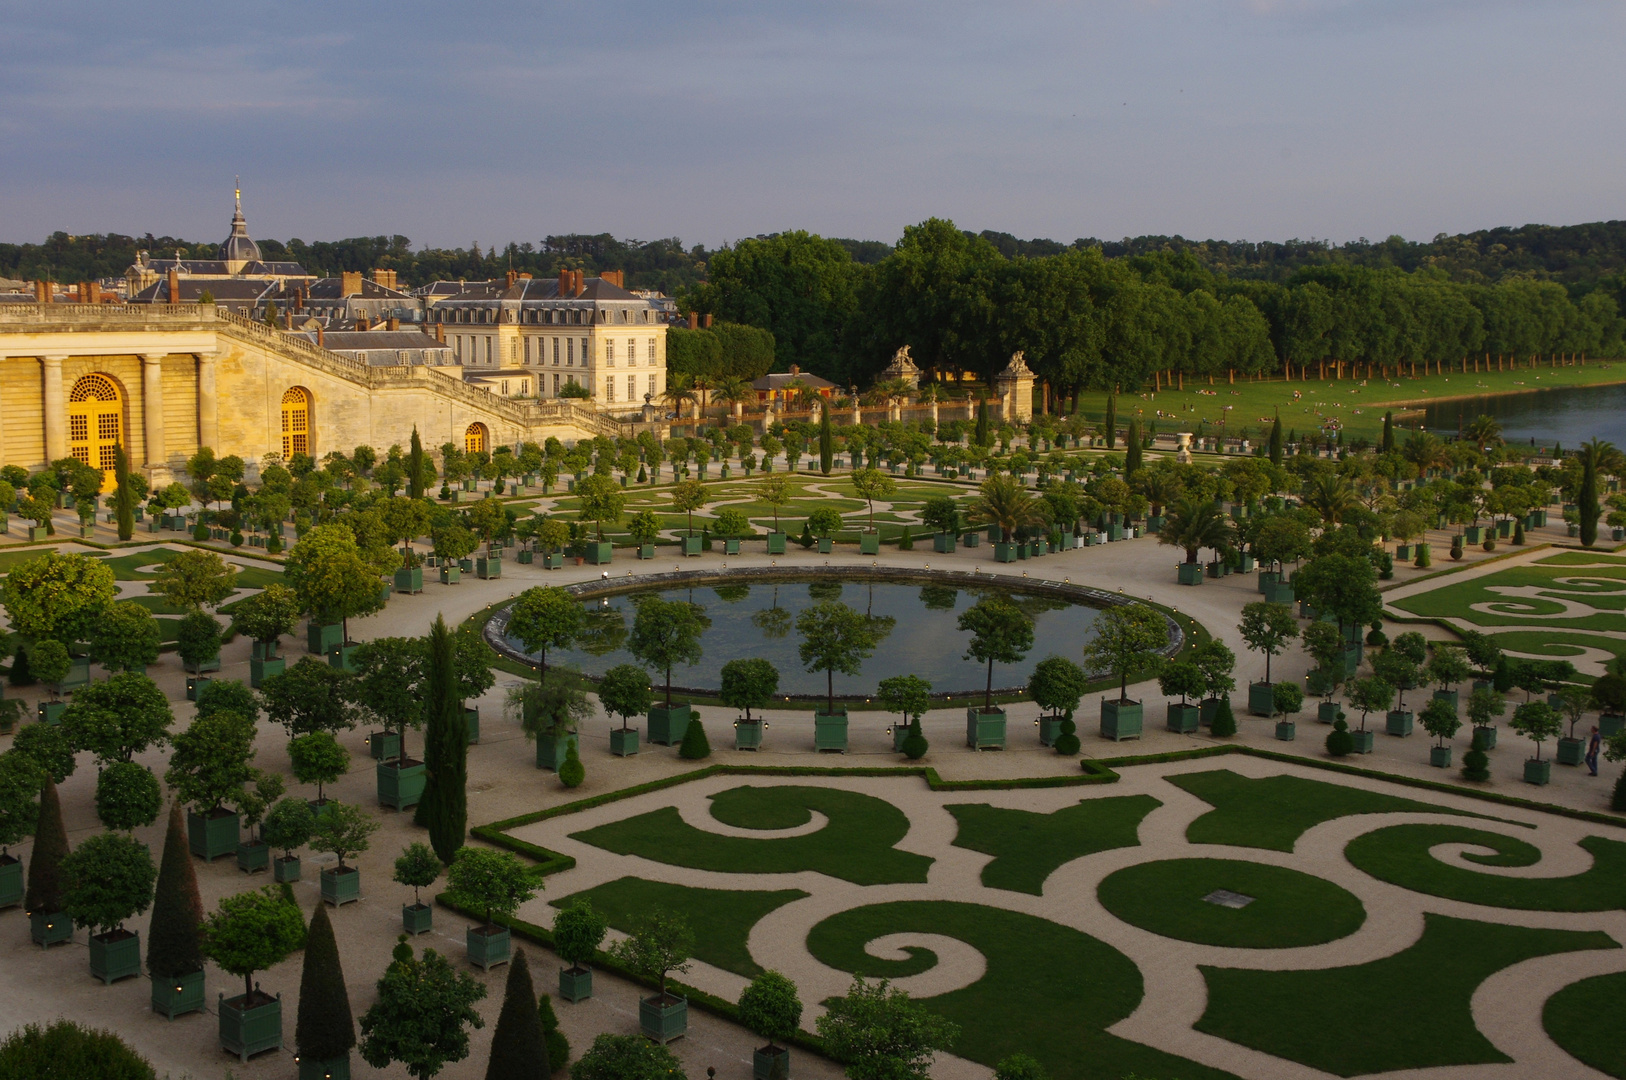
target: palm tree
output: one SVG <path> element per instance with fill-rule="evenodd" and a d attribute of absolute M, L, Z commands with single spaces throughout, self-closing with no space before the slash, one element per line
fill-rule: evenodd
<path fill-rule="evenodd" d="M 1500 423 L 1490 416 L 1481 414 L 1468 423 L 1463 432 L 1463 436 L 1475 444 L 1480 454 L 1484 454 L 1487 445 L 1502 445 L 1502 433 Z"/>
<path fill-rule="evenodd" d="M 1320 513 L 1326 523 L 1330 525 L 1338 525 L 1348 513 L 1360 505 L 1360 499 L 1352 483 L 1345 477 L 1330 473 L 1322 473 L 1311 478 L 1301 490 L 1304 504 Z"/>
<path fill-rule="evenodd" d="M 732 405 L 753 400 L 756 394 L 748 381 L 738 376 L 729 376 L 718 381 L 713 397 Z"/>
<path fill-rule="evenodd" d="M 1183 495 L 1169 509 L 1169 515 L 1159 535 L 1159 542 L 1184 548 L 1187 563 L 1197 563 L 1199 549 L 1206 547 L 1218 552 L 1232 547 L 1233 533 L 1231 522 L 1212 499 L 1196 495 Z"/>
<path fill-rule="evenodd" d="M 678 418 L 682 418 L 684 403 L 697 403 L 698 398 L 695 392 L 692 377 L 682 373 L 673 373 L 669 377 L 665 388 L 660 395 L 663 400 L 670 405 Z"/>
<path fill-rule="evenodd" d="M 1182 494 L 1182 485 L 1178 477 L 1171 472 L 1153 469 L 1144 469 L 1137 472 L 1135 485 L 1150 504 L 1151 516 L 1161 517 L 1163 507 L 1173 503 Z"/>
<path fill-rule="evenodd" d="M 1001 530 L 1003 541 L 1009 543 L 1017 529 L 1024 526 L 1043 524 L 1046 520 L 1042 501 L 1027 492 L 1015 477 L 1005 474 L 993 474 L 981 484 L 980 493 L 968 507 L 968 520 L 974 524 L 996 524 Z"/>
<path fill-rule="evenodd" d="M 1409 436 L 1402 449 L 1402 455 L 1418 469 L 1419 476 L 1426 475 L 1427 469 L 1443 467 L 1450 461 L 1444 442 L 1426 431 Z"/>

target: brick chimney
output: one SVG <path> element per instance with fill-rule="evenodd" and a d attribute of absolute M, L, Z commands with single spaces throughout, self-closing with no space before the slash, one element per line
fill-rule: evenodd
<path fill-rule="evenodd" d="M 397 270 L 379 268 L 374 270 L 373 279 L 378 285 L 393 289 L 397 288 Z"/>
<path fill-rule="evenodd" d="M 706 313 L 703 318 L 703 326 L 708 329 L 712 328 L 713 317 L 712 313 Z"/>
<path fill-rule="evenodd" d="M 446 335 L 445 334 L 444 323 L 437 322 L 435 325 L 435 338 L 438 343 L 445 344 Z"/>
<path fill-rule="evenodd" d="M 289 309 L 284 311 L 283 315 L 284 319 L 284 328 L 290 331 L 293 329 L 293 321 L 294 315 L 293 310 Z"/>
<path fill-rule="evenodd" d="M 317 347 L 321 348 L 325 347 L 325 337 L 323 328 L 319 322 L 316 328 L 317 334 L 317 338 L 316 343 Z"/>
<path fill-rule="evenodd" d="M 98 282 L 93 281 L 86 283 L 87 297 L 87 302 L 93 304 L 98 304 L 102 302 L 101 290 Z"/>
<path fill-rule="evenodd" d="M 693 330 L 698 328 L 698 314 L 694 312 L 690 312 L 687 317 L 687 325 L 688 329 Z"/>
<path fill-rule="evenodd" d="M 294 311 L 302 311 L 304 307 L 305 295 L 305 290 L 303 286 L 295 288 L 293 299 L 293 304 L 292 306 Z"/>
<path fill-rule="evenodd" d="M 558 277 L 558 285 L 557 289 L 558 295 L 562 298 L 568 295 L 572 287 L 572 278 L 571 271 L 564 269 L 560 269 Z"/>
<path fill-rule="evenodd" d="M 52 294 L 49 282 L 41 280 L 35 280 L 35 298 L 37 303 L 44 304 L 48 304 L 52 302 Z"/>
<path fill-rule="evenodd" d="M 370 322 L 366 315 L 359 315 L 356 319 L 356 329 L 359 331 L 366 331 L 372 328 Z"/>
<path fill-rule="evenodd" d="M 400 331 L 400 320 L 396 317 L 392 317 L 387 320 L 386 326 L 389 331 Z"/>
<path fill-rule="evenodd" d="M 179 277 L 178 271 L 174 268 L 170 268 L 167 275 L 167 291 L 168 303 L 175 304 L 180 303 Z"/>
<path fill-rule="evenodd" d="M 341 297 L 348 297 L 354 295 L 359 295 L 362 291 L 362 273 L 358 271 L 343 271 L 342 276 Z"/>
<path fill-rule="evenodd" d="M 624 288 L 624 270 L 605 271 L 601 271 L 600 276 L 603 280 L 612 284 L 618 287 Z"/>
<path fill-rule="evenodd" d="M 506 274 L 506 282 L 508 287 L 513 288 L 518 276 L 516 272 L 510 269 Z"/>
<path fill-rule="evenodd" d="M 579 297 L 585 292 L 585 272 L 579 269 L 572 271 L 572 289 L 573 295 Z"/>

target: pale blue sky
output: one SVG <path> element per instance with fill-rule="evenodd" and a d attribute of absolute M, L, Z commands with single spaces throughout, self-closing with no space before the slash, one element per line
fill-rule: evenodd
<path fill-rule="evenodd" d="M 420 244 L 483 245 L 573 231 L 715 243 L 797 227 L 832 235 L 893 240 L 905 225 L 938 214 L 967 227 L 1062 239 L 1167 233 L 1235 239 L 1426 237 L 1482 227 L 1623 218 L 1626 9 L 1619 1 L 1521 3 L 1498 0 L 1215 0 L 656 3 L 76 3 L 0 2 L 0 241 L 38 240 L 51 230 L 171 233 L 201 240 L 225 234 L 233 174 L 241 174 L 253 234 L 286 239 L 404 233 Z"/>

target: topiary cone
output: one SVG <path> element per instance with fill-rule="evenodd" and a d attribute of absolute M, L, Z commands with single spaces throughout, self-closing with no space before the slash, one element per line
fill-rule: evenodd
<path fill-rule="evenodd" d="M 153 912 L 148 933 L 147 967 L 150 975 L 168 978 L 179 978 L 202 970 L 201 929 L 204 913 L 184 826 L 182 807 L 178 801 L 172 804 L 154 897 Z"/>
<path fill-rule="evenodd" d="M 314 1060 L 324 1061 L 345 1056 L 356 1044 L 355 1030 L 337 946 L 325 904 L 317 903 L 310 922 L 304 954 L 295 1037 L 300 1056 Z"/>
<path fill-rule="evenodd" d="M 909 732 L 902 744 L 901 748 L 906 757 L 910 760 L 917 760 L 924 756 L 929 749 L 929 745 L 923 734 L 918 718 L 911 722 Z"/>
<path fill-rule="evenodd" d="M 1211 726 L 1211 734 L 1216 737 L 1230 737 L 1236 734 L 1236 722 L 1228 695 L 1221 695 L 1218 700 Z"/>
<path fill-rule="evenodd" d="M 696 716 L 692 716 L 687 727 L 679 748 L 680 757 L 687 760 L 700 760 L 710 756 L 711 749 L 700 719 Z"/>
<path fill-rule="evenodd" d="M 551 1074 L 542 1024 L 524 949 L 517 949 L 509 968 L 502 1007 L 495 1027 L 486 1080 L 543 1080 Z"/>
<path fill-rule="evenodd" d="M 25 900 L 25 910 L 30 913 L 54 914 L 63 911 L 64 903 L 61 863 L 69 850 L 56 784 L 48 777 L 42 786 L 37 824 Z"/>

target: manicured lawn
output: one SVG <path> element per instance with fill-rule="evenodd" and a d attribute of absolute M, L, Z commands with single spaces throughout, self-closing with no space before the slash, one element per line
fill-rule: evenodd
<path fill-rule="evenodd" d="M 1626 640 L 1579 632 L 1507 631 L 1488 635 L 1504 651 L 1563 659 L 1582 655 L 1582 650 L 1589 648 L 1603 650 L 1618 656 L 1626 656 Z M 1587 681 L 1591 676 L 1583 676 L 1576 681 Z"/>
<path fill-rule="evenodd" d="M 1549 998 L 1543 1009 L 1543 1025 L 1549 1035 L 1563 1050 L 1587 1065 L 1612 1077 L 1626 1078 L 1626 1031 L 1617 1020 L 1626 1012 L 1626 973 L 1614 973 L 1585 979 L 1567 986 Z"/>
<path fill-rule="evenodd" d="M 814 957 L 830 966 L 874 978 L 896 978 L 930 969 L 937 961 L 925 948 L 910 949 L 911 960 L 886 961 L 865 953 L 865 943 L 885 935 L 913 932 L 945 935 L 964 942 L 982 954 L 988 966 L 984 977 L 970 986 L 923 1000 L 926 1006 L 962 1027 L 952 1052 L 991 1067 L 1008 1055 L 1021 1051 L 1038 1059 L 1055 1080 L 1122 1080 L 1126 1075 L 1187 1080 L 1213 1080 L 1230 1075 L 1106 1033 L 1104 1029 L 1129 1015 L 1139 1002 L 1144 988 L 1137 968 L 1117 950 L 1084 933 L 1032 916 L 979 905 L 937 901 L 905 901 L 850 909 L 815 925 L 806 942 Z"/>
<path fill-rule="evenodd" d="M 818 872 L 862 885 L 925 881 L 932 859 L 892 847 L 908 832 L 908 817 L 881 799 L 827 787 L 777 786 L 732 788 L 713 797 L 713 813 L 721 822 L 746 828 L 779 829 L 795 827 L 810 820 L 810 809 L 828 817 L 827 827 L 803 836 L 767 839 L 724 836 L 697 830 L 683 821 L 675 808 L 668 807 L 573 834 L 572 838 L 621 854 L 635 855 L 663 863 L 727 873 L 771 873 Z"/>
<path fill-rule="evenodd" d="M 1167 781 L 1216 807 L 1194 820 L 1187 830 L 1189 842 L 1262 848 L 1290 852 L 1303 832 L 1324 822 L 1354 814 L 1405 812 L 1428 812 L 1479 817 L 1429 803 L 1400 798 L 1345 785 L 1283 775 L 1251 780 L 1227 769 L 1167 776 Z"/>
<path fill-rule="evenodd" d="M 1466 855 L 1467 860 L 1489 866 L 1532 866 L 1540 861 L 1540 850 L 1527 843 L 1501 834 L 1452 825 L 1410 824 L 1391 826 L 1357 837 L 1344 851 L 1349 862 L 1371 876 L 1414 891 L 1470 903 L 1525 910 L 1576 912 L 1609 911 L 1626 907 L 1626 843 L 1590 836 L 1579 842 L 1593 857 L 1593 865 L 1582 874 L 1556 878 L 1514 878 L 1480 873 L 1435 859 L 1428 849 L 1444 843 L 1469 844 L 1493 849 L 1497 855 Z"/>
<path fill-rule="evenodd" d="M 1519 566 L 1393 601 L 1393 606 L 1422 617 L 1462 619 L 1482 627 L 1525 625 L 1538 621 L 1541 625 L 1576 630 L 1619 630 L 1622 610 L 1626 610 L 1626 566 L 1561 564 L 1553 565 L 1534 564 Z M 1564 615 L 1572 604 L 1581 604 L 1581 611 Z M 1509 595 L 1499 590 L 1522 589 L 1530 592 Z"/>
<path fill-rule="evenodd" d="M 1356 897 L 1335 884 L 1299 871 L 1238 860 L 1208 859 L 1174 859 L 1141 864 L 1116 871 L 1103 880 L 1097 892 L 1103 906 L 1123 921 L 1166 937 L 1215 946 L 1262 949 L 1303 947 L 1323 944 L 1353 934 L 1365 922 L 1365 909 Z M 1220 889 L 1254 898 L 1243 908 L 1229 908 L 1202 899 Z"/>
<path fill-rule="evenodd" d="M 1093 798 L 1049 814 L 993 807 L 983 803 L 952 804 L 945 807 L 959 822 L 955 845 L 996 857 L 982 870 L 981 882 L 988 887 L 1041 895 L 1045 881 L 1053 871 L 1067 862 L 1099 851 L 1138 845 L 1138 824 L 1161 803 L 1148 795 Z"/>
<path fill-rule="evenodd" d="M 1545 557 L 1536 561 L 1541 565 L 1576 566 L 1599 565 L 1615 565 L 1626 566 L 1626 556 L 1613 555 L 1601 552 L 1579 551 L 1569 551 Z"/>
<path fill-rule="evenodd" d="M 801 890 L 757 891 L 703 889 L 627 876 L 599 886 L 552 900 L 551 905 L 563 908 L 584 897 L 607 916 L 612 928 L 632 934 L 640 919 L 655 911 L 683 916 L 694 935 L 694 956 L 701 961 L 751 979 L 764 970 L 752 960 L 746 943 L 753 925 L 777 908 L 809 895 Z"/>
<path fill-rule="evenodd" d="M 1509 1062 L 1476 1028 L 1469 1007 L 1474 990 L 1493 973 L 1532 957 L 1581 950 L 1618 948 L 1604 933 L 1513 927 L 1426 914 L 1424 934 L 1416 944 L 1398 954 L 1362 965 L 1322 970 L 1268 971 L 1202 967 L 1209 993 L 1208 1008 L 1195 1027 L 1201 1031 L 1342 1077 L 1394 1070 Z M 1598 1021 L 1613 1024 L 1612 1015 Z"/>
<path fill-rule="evenodd" d="M 104 558 L 102 562 L 114 571 L 115 580 L 138 581 L 151 581 L 155 573 L 141 569 L 168 562 L 179 555 L 180 551 L 168 549 L 156 549 L 147 551 Z M 237 583 L 240 588 L 259 589 L 285 580 L 280 570 L 231 563 L 237 570 Z"/>

